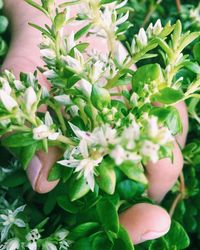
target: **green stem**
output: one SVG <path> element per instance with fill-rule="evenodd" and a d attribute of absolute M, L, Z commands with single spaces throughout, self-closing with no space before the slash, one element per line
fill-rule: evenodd
<path fill-rule="evenodd" d="M 69 138 L 62 135 L 59 135 L 57 139 L 57 141 L 61 142 L 68 145 L 76 146 L 78 144 L 76 143 Z"/>
<path fill-rule="evenodd" d="M 65 124 L 65 123 L 60 107 L 55 105 L 50 101 L 48 99 L 47 104 L 48 106 L 53 109 L 57 116 L 61 125 L 62 132 L 65 134 L 67 129 L 66 125 Z"/>

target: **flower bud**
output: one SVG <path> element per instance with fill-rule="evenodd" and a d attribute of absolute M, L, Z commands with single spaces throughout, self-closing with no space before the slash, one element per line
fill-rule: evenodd
<path fill-rule="evenodd" d="M 37 97 L 35 92 L 33 88 L 34 87 L 28 87 L 30 88 L 26 89 L 24 96 L 24 100 L 26 108 L 26 109 L 28 113 L 32 111 L 31 110 L 33 106 L 37 101 Z"/>
<path fill-rule="evenodd" d="M 54 25 L 55 29 L 57 32 L 62 29 L 66 22 L 68 18 L 68 14 L 69 14 L 66 10 L 62 12 L 57 14 L 55 18 L 54 19 Z"/>
<path fill-rule="evenodd" d="M 0 100 L 6 109 L 10 112 L 12 112 L 13 108 L 17 107 L 18 105 L 16 101 L 9 95 L 3 90 L 0 90 Z"/>
<path fill-rule="evenodd" d="M 109 94 L 108 90 L 105 89 L 97 86 L 98 85 L 93 85 L 92 89 L 91 98 L 92 103 L 97 109 L 102 110 L 103 110 L 103 108 L 107 107 L 109 104 L 111 100 L 110 94 Z"/>
<path fill-rule="evenodd" d="M 20 245 L 18 239 L 13 239 L 9 241 L 6 247 L 7 250 L 16 250 L 20 248 Z"/>

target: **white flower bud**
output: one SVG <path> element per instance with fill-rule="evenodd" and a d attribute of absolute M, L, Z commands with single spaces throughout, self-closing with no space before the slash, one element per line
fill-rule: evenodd
<path fill-rule="evenodd" d="M 162 20 L 158 19 L 155 24 L 153 28 L 153 34 L 155 35 L 159 35 L 160 33 L 163 29 L 161 22 L 161 21 Z"/>
<path fill-rule="evenodd" d="M 55 59 L 56 56 L 54 51 L 50 49 L 41 49 L 40 52 L 42 56 L 47 58 L 51 60 Z"/>
<path fill-rule="evenodd" d="M 142 46 L 146 46 L 148 41 L 146 33 L 144 29 L 145 28 L 141 28 L 139 31 L 138 35 L 136 35 L 137 39 L 137 40 Z"/>
<path fill-rule="evenodd" d="M 56 101 L 57 102 L 62 105 L 71 105 L 72 103 L 72 102 L 69 96 L 67 95 L 58 95 L 60 96 L 55 96 L 54 98 Z"/>
<path fill-rule="evenodd" d="M 12 112 L 13 108 L 17 107 L 18 105 L 16 101 L 9 95 L 3 90 L 0 90 L 0 100 L 6 109 L 10 112 Z"/>
<path fill-rule="evenodd" d="M 43 245 L 45 250 L 57 250 L 56 244 L 55 246 L 53 243 L 49 242 L 45 242 L 44 245 Z"/>
<path fill-rule="evenodd" d="M 56 72 L 55 74 L 54 70 L 48 70 L 44 72 L 43 71 L 43 75 L 48 79 L 51 79 L 56 77 Z"/>
<path fill-rule="evenodd" d="M 64 240 L 66 238 L 69 233 L 69 231 L 65 229 L 61 229 L 55 233 L 55 237 L 58 238 L 59 241 Z"/>
<path fill-rule="evenodd" d="M 9 241 L 8 242 L 6 248 L 8 250 L 16 250 L 20 248 L 20 244 L 18 240 L 19 239 L 13 239 Z"/>
<path fill-rule="evenodd" d="M 26 109 L 28 113 L 32 111 L 31 110 L 33 106 L 37 101 L 37 97 L 35 92 L 33 88 L 33 87 L 30 86 L 28 89 L 26 89 L 24 96 L 24 100 Z"/>

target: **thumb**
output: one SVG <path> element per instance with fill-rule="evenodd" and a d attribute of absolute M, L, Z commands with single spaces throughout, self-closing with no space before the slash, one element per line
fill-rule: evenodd
<path fill-rule="evenodd" d="M 48 181 L 48 176 L 50 171 L 52 167 L 55 163 L 62 155 L 61 151 L 59 148 L 55 147 L 50 147 L 47 154 L 43 151 L 38 151 L 36 155 L 34 156 L 29 165 L 27 171 L 27 175 L 30 182 L 32 186 L 33 190 L 39 193 L 46 193 L 50 191 L 58 184 L 59 180 L 53 181 Z"/>

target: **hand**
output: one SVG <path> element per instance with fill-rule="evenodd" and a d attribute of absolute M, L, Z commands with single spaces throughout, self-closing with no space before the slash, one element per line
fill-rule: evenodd
<path fill-rule="evenodd" d="M 40 24 L 40 25 L 46 23 L 43 16 L 38 15 L 38 12 L 29 7 L 21 0 L 17 4 L 10 0 L 6 0 L 6 9 L 11 18 L 13 30 L 12 40 L 9 52 L 3 66 L 3 69 L 9 69 L 13 71 L 16 76 L 18 76 L 20 72 L 33 72 L 37 66 L 42 66 L 42 63 L 37 45 L 40 41 L 40 33 L 27 25 L 27 20 Z M 183 147 L 185 143 L 188 129 L 188 117 L 185 104 L 182 102 L 176 105 L 182 119 L 184 129 L 182 135 L 176 136 L 176 141 L 174 144 L 174 161 L 173 165 L 169 159 L 163 159 L 155 164 L 150 163 L 146 166 L 148 181 L 149 179 L 149 187 L 148 191 L 149 197 L 158 202 L 162 200 L 165 195 L 172 187 L 176 181 L 183 167 L 183 159 L 181 151 L 178 144 Z M 162 236 L 169 230 L 171 220 L 167 212 L 159 206 L 142 203 L 134 206 L 120 215 L 120 221 L 126 228 L 129 232 L 135 244 Z M 47 178 L 50 170 L 53 165 L 60 157 L 61 153 L 58 148 L 53 147 L 49 149 L 48 154 L 41 151 L 33 158 L 28 168 L 27 173 L 32 186 L 34 190 L 40 193 L 45 193 L 50 191 L 57 185 L 58 181 L 48 182 Z M 96 40 L 98 38 L 92 38 L 92 46 L 98 45 L 102 51 L 105 51 L 104 43 Z M 46 79 L 43 76 L 39 74 L 39 82 L 48 86 Z"/>

